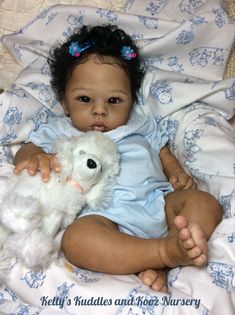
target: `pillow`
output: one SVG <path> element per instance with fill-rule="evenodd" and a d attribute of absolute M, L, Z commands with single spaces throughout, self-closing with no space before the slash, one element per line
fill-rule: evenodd
<path fill-rule="evenodd" d="M 21 0 L 8 0 L 6 1 L 0 1 L 0 38 L 4 35 L 17 31 L 31 21 L 33 16 L 35 17 L 48 7 L 58 4 L 70 4 L 91 6 L 105 8 L 110 10 L 114 10 L 121 11 L 124 6 L 125 0 L 105 1 L 107 0 L 36 0 L 38 1 L 32 0 L 23 1 Z M 14 81 L 21 69 L 21 66 L 15 61 L 11 55 L 0 42 L 0 88 L 5 89 L 10 89 L 11 85 Z"/>

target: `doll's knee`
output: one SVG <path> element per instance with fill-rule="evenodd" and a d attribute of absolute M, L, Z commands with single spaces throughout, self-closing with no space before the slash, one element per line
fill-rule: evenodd
<path fill-rule="evenodd" d="M 180 215 L 184 215 L 190 218 L 200 218 L 204 216 L 211 219 L 211 224 L 218 225 L 222 218 L 223 212 L 222 208 L 220 204 L 216 198 L 207 192 L 202 191 L 194 189 L 190 190 L 183 190 L 170 193 L 166 197 L 166 212 L 167 216 L 171 221 L 175 216 Z"/>
<path fill-rule="evenodd" d="M 198 190 L 192 190 L 190 195 L 189 193 L 189 198 L 186 199 L 187 207 L 192 207 L 196 209 L 195 211 L 197 211 L 203 213 L 204 211 L 205 216 L 210 217 L 212 225 L 214 223 L 215 226 L 219 224 L 221 222 L 223 214 L 223 210 L 219 202 L 214 196 L 207 192 Z"/>

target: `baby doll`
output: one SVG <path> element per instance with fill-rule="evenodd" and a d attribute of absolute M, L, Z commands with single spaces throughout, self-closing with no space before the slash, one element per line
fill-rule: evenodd
<path fill-rule="evenodd" d="M 15 156 L 15 171 L 19 172 L 25 168 L 33 175 L 39 170 L 43 180 L 48 181 L 51 169 L 59 172 L 60 168 L 51 150 L 52 142 L 62 135 L 67 137 L 78 136 L 91 130 L 95 130 L 104 133 L 116 142 L 120 156 L 121 170 L 114 190 L 112 204 L 104 211 L 94 211 L 88 208 L 65 230 L 62 238 L 61 247 L 67 259 L 78 267 L 113 274 L 139 273 L 142 281 L 157 290 L 166 290 L 165 277 L 158 270 L 179 265 L 188 265 L 203 266 L 207 261 L 207 241 L 216 226 L 220 222 L 222 212 L 219 203 L 209 194 L 195 189 L 195 184 L 191 177 L 186 174 L 176 159 L 168 149 L 166 132 L 154 118 L 143 116 L 136 104 L 138 93 L 144 74 L 143 63 L 138 48 L 128 34 L 114 26 L 106 26 L 82 27 L 63 43 L 52 49 L 48 60 L 52 76 L 51 84 L 64 110 L 64 117 L 58 117 L 45 125 L 41 125 L 36 132 L 31 132 L 27 143 Z"/>

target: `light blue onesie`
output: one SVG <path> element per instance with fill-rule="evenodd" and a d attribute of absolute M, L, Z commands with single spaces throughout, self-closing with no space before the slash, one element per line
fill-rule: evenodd
<path fill-rule="evenodd" d="M 167 227 L 164 206 L 165 206 L 164 195 L 174 190 L 166 178 L 163 172 L 159 154 L 160 149 L 165 145 L 168 139 L 155 120 L 133 112 L 127 125 L 121 126 L 114 130 L 104 133 L 116 142 L 120 156 L 121 170 L 114 188 L 112 204 L 107 208 L 103 210 L 92 211 L 87 207 L 79 216 L 94 214 L 103 216 L 119 225 L 118 226 L 120 231 L 132 235 L 145 238 L 156 238 L 166 236 L 167 232 Z M 39 128 L 31 133 L 27 142 L 31 142 L 41 147 L 48 153 L 53 153 L 53 144 L 58 138 L 69 137 L 76 137 L 82 134 L 82 132 L 74 128 L 69 118 L 64 116 L 55 118 L 47 124 L 40 125 Z"/>

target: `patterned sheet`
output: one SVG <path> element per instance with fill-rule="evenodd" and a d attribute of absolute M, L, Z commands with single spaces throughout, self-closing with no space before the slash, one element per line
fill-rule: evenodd
<path fill-rule="evenodd" d="M 11 90 L 0 95 L 0 141 L 1 145 L 0 158 L 1 194 L 4 189 L 5 179 L 12 173 L 12 154 L 31 130 L 52 117 L 61 113 L 61 109 L 50 89 L 48 68 L 46 64 L 46 57 L 50 46 L 57 39 L 65 39 L 73 28 L 84 24 L 111 23 L 118 24 L 132 35 L 138 42 L 146 61 L 148 68 L 141 93 L 139 106 L 146 113 L 163 120 L 170 137 L 170 147 L 185 168 L 197 179 L 199 188 L 210 192 L 220 200 L 224 210 L 224 218 L 211 237 L 209 244 L 209 261 L 206 267 L 201 269 L 193 267 L 178 267 L 171 270 L 168 278 L 169 294 L 157 293 L 142 285 L 136 276 L 114 276 L 82 270 L 70 265 L 62 258 L 54 263 L 46 270 L 40 270 L 36 273 L 23 267 L 17 262 L 13 263 L 10 277 L 8 283 L 0 288 L 0 314 L 95 314 L 126 314 L 130 315 L 151 314 L 194 314 L 233 315 L 235 306 L 235 194 L 234 179 L 235 151 L 234 130 L 227 121 L 234 114 L 235 102 L 234 92 L 235 86 L 235 78 L 223 79 L 223 75 L 232 44 L 235 30 L 233 22 L 226 13 L 218 0 L 141 1 L 135 0 L 127 0 L 122 13 L 106 9 L 81 6 L 55 6 L 46 10 L 19 31 L 3 38 L 3 43 L 23 69 L 14 83 Z"/>

